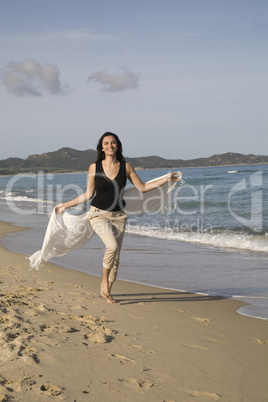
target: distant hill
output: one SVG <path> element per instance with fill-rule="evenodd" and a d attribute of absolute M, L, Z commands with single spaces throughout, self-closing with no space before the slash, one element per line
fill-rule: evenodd
<path fill-rule="evenodd" d="M 66 147 L 53 152 L 31 155 L 25 159 L 15 158 L 9 158 L 4 160 L 0 160 L 0 175 L 10 175 L 22 173 L 34 173 L 40 171 L 48 173 L 82 171 L 87 171 L 90 164 L 96 160 L 96 151 L 91 149 L 81 151 Z M 259 164 L 268 164 L 268 156 L 258 155 L 245 155 L 237 153 L 230 153 L 215 155 L 205 158 L 201 158 L 189 160 L 185 160 L 179 159 L 175 160 L 171 159 L 165 159 L 158 156 L 151 156 L 130 158 L 126 157 L 127 161 L 136 168 L 144 169 L 165 168 L 175 168 L 177 169 L 187 167 L 221 166 L 228 165 Z"/>

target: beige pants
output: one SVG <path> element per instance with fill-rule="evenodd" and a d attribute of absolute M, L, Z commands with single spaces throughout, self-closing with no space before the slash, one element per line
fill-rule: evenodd
<path fill-rule="evenodd" d="M 115 282 L 119 265 L 119 259 L 126 225 L 127 215 L 122 211 L 112 212 L 101 210 L 95 207 L 91 206 L 89 212 L 89 218 L 91 225 L 93 229 L 101 239 L 105 245 L 106 248 L 103 260 L 103 268 L 110 270 L 109 277 L 109 282 Z"/>

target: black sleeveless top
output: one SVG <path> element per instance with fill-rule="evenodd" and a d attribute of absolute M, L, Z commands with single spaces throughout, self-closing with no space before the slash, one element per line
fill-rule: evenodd
<path fill-rule="evenodd" d="M 118 211 L 122 210 L 125 206 L 125 202 L 123 199 L 123 194 L 126 184 L 127 179 L 125 162 L 120 162 L 120 166 L 119 171 L 116 177 L 112 180 L 106 176 L 102 165 L 102 161 L 96 162 L 95 185 L 95 190 L 96 192 L 91 204 L 93 206 L 100 209 L 110 211 Z"/>

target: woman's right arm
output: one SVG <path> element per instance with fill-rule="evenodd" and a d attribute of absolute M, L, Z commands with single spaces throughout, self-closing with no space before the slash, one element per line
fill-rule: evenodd
<path fill-rule="evenodd" d="M 55 212 L 57 213 L 61 213 L 62 212 L 66 209 L 83 203 L 87 201 L 93 197 L 95 190 L 95 178 L 96 164 L 94 163 L 90 165 L 88 172 L 88 179 L 87 188 L 85 192 L 76 198 L 70 201 L 63 203 L 58 204 L 55 208 Z"/>

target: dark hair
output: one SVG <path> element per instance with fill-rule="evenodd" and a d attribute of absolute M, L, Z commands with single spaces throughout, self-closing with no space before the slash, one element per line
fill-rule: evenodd
<path fill-rule="evenodd" d="M 121 162 L 124 162 L 125 160 L 125 159 L 123 155 L 123 151 L 122 144 L 120 140 L 117 135 L 111 132 L 105 132 L 101 137 L 98 142 L 97 147 L 97 157 L 96 162 L 98 162 L 105 159 L 105 154 L 103 150 L 102 152 L 102 143 L 104 138 L 108 136 L 113 136 L 115 139 L 117 143 L 117 147 L 118 147 L 116 154 L 117 159 Z"/>

